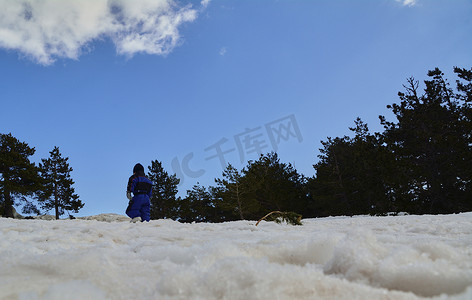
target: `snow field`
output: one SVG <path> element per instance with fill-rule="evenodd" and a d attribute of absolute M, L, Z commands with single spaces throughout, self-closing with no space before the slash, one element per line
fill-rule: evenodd
<path fill-rule="evenodd" d="M 269 299 L 472 299 L 472 212 L 458 215 L 425 216 L 329 218 L 304 220 L 304 226 L 294 226 L 264 222 L 255 228 L 255 222 L 243 221 L 214 224 L 183 224 L 169 220 L 162 220 L 133 224 L 126 217 L 110 214 L 91 217 L 86 220 L 61 220 L 57 221 L 0 219 L 0 299 Z"/>

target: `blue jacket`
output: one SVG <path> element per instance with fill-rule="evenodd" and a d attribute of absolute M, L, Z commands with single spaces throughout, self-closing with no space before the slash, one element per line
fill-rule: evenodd
<path fill-rule="evenodd" d="M 129 180 L 128 185 L 127 191 L 133 193 L 133 197 L 128 206 L 126 210 L 126 214 L 131 218 L 134 218 L 140 216 L 142 221 L 150 221 L 150 199 L 152 195 L 152 183 L 147 177 L 142 174 L 131 176 Z"/>
<path fill-rule="evenodd" d="M 145 176 L 140 174 L 138 175 L 132 175 L 129 179 L 127 190 L 133 193 L 134 197 L 140 194 L 144 194 L 151 198 L 152 194 L 152 182 Z"/>

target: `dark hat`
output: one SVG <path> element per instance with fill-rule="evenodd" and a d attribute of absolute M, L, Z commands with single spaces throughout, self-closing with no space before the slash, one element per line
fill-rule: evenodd
<path fill-rule="evenodd" d="M 138 163 L 134 166 L 133 170 L 133 173 L 144 173 L 144 167 L 139 163 Z"/>

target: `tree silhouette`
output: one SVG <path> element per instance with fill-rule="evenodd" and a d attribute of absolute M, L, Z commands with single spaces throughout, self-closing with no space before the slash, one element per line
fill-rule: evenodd
<path fill-rule="evenodd" d="M 73 187 L 74 182 L 70 175 L 73 170 L 69 165 L 67 157 L 62 157 L 58 147 L 55 147 L 50 153 L 50 157 L 47 159 L 42 159 L 42 163 L 39 164 L 39 168 L 44 181 L 44 187 L 38 195 L 38 201 L 42 209 L 47 211 L 54 209 L 56 220 L 67 211 L 74 211 L 76 214 L 84 205 L 79 198 Z"/>

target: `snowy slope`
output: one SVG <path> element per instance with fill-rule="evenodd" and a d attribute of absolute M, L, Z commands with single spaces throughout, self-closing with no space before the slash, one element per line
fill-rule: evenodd
<path fill-rule="evenodd" d="M 91 217 L 86 220 L 61 220 L 57 221 L 0 219 L 0 299 L 418 299 L 431 296 L 436 299 L 472 299 L 472 212 L 458 215 L 428 216 L 330 218 L 304 220 L 304 226 L 294 226 L 263 222 L 255 228 L 255 222 L 245 221 L 216 224 L 182 224 L 168 220 L 131 224 L 126 217 L 111 214 Z"/>

